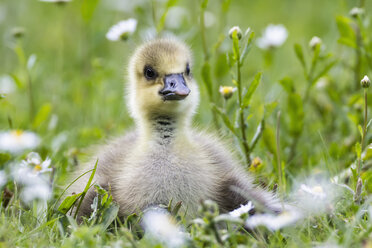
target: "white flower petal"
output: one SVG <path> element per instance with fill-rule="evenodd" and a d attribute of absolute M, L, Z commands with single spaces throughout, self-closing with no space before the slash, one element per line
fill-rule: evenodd
<path fill-rule="evenodd" d="M 283 227 L 295 224 L 298 221 L 303 217 L 301 213 L 300 212 L 293 209 L 285 211 L 278 215 L 268 214 L 256 214 L 248 218 L 246 222 L 246 227 L 250 228 L 250 229 L 254 228 L 258 226 L 265 226 L 272 231 L 277 230 Z"/>
<path fill-rule="evenodd" d="M 247 213 L 254 208 L 254 207 L 251 201 L 249 201 L 246 205 L 242 205 L 238 208 L 228 213 L 232 216 L 235 217 L 240 217 L 242 215 Z"/>
<path fill-rule="evenodd" d="M 40 139 L 35 133 L 27 131 L 17 131 L 13 130 L 15 131 L 10 131 L 0 132 L 0 150 L 7 151 L 8 151 L 15 154 L 20 153 L 25 150 L 30 149 L 36 148 L 40 143 Z"/>
<path fill-rule="evenodd" d="M 0 94 L 8 94 L 13 93 L 16 89 L 16 85 L 14 81 L 11 77 L 7 75 L 4 75 L 0 77 Z"/>
<path fill-rule="evenodd" d="M 123 35 L 125 34 L 130 35 L 135 32 L 137 25 L 137 20 L 132 18 L 130 18 L 130 19 L 122 21 L 121 21 L 110 28 L 106 35 L 107 40 L 116 41 L 120 40 Z"/>
<path fill-rule="evenodd" d="M 46 183 L 42 183 L 40 184 L 27 186 L 24 188 L 23 189 L 21 193 L 21 197 L 24 202 L 28 203 L 34 200 L 38 199 L 46 201 L 46 200 L 50 199 L 52 193 L 50 187 Z"/>
<path fill-rule="evenodd" d="M 185 235 L 177 225 L 171 221 L 170 215 L 163 210 L 157 209 L 149 209 L 144 213 L 143 220 L 144 227 L 146 234 L 152 238 L 157 240 L 167 245 L 167 247 L 183 247 L 185 244 Z"/>
<path fill-rule="evenodd" d="M 266 28 L 263 33 L 262 37 L 258 38 L 257 41 L 257 46 L 261 48 L 262 49 L 267 49 L 273 47 L 278 47 L 282 45 L 286 40 L 288 36 L 288 34 L 287 30 L 283 24 L 275 25 L 271 24 L 266 27 Z"/>

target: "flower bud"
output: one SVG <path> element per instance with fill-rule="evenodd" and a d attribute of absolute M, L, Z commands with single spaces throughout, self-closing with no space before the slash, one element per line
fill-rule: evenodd
<path fill-rule="evenodd" d="M 357 202 L 360 200 L 362 191 L 363 183 L 361 178 L 359 176 L 357 183 L 355 192 L 354 197 L 354 201 Z"/>
<path fill-rule="evenodd" d="M 361 8 L 355 7 L 351 9 L 349 13 L 349 15 L 353 17 L 354 18 L 356 18 L 362 14 L 363 14 L 364 10 Z"/>
<path fill-rule="evenodd" d="M 240 28 L 238 27 L 240 26 L 236 26 L 232 27 L 229 31 L 229 36 L 232 40 L 233 36 L 233 35 L 236 31 L 237 38 L 240 40 L 242 37 L 242 32 Z"/>
<path fill-rule="evenodd" d="M 319 37 L 315 36 L 310 40 L 309 45 L 309 47 L 314 50 L 319 44 L 319 47 L 322 43 L 322 41 Z"/>
<path fill-rule="evenodd" d="M 220 86 L 219 91 L 221 94 L 225 99 L 226 100 L 230 98 L 237 89 L 236 87 L 226 86 Z"/>
<path fill-rule="evenodd" d="M 20 38 L 22 38 L 23 37 L 25 33 L 25 29 L 22 27 L 16 27 L 14 28 L 13 28 L 11 32 L 13 37 L 17 39 Z"/>
<path fill-rule="evenodd" d="M 368 76 L 365 75 L 361 81 L 361 86 L 364 88 L 369 88 L 370 84 L 370 78 L 369 80 Z"/>

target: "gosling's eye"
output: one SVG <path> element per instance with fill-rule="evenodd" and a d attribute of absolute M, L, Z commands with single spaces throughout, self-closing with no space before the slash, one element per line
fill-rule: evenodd
<path fill-rule="evenodd" d="M 157 77 L 157 73 L 156 72 L 153 68 L 149 66 L 145 66 L 144 71 L 144 76 L 145 76 L 147 80 L 153 80 Z"/>
<path fill-rule="evenodd" d="M 186 71 L 185 72 L 188 77 L 190 74 L 190 67 L 188 63 L 186 66 Z"/>

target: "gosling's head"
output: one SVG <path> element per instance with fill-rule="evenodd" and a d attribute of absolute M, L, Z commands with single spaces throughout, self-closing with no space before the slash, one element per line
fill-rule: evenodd
<path fill-rule="evenodd" d="M 130 61 L 129 72 L 129 84 L 127 90 L 130 112 L 135 119 L 147 119 L 158 116 L 183 117 L 189 118 L 194 111 L 198 104 L 199 98 L 199 92 L 198 87 L 192 76 L 192 65 L 190 49 L 183 43 L 179 41 L 171 39 L 158 39 L 146 43 L 138 48 L 134 53 Z"/>

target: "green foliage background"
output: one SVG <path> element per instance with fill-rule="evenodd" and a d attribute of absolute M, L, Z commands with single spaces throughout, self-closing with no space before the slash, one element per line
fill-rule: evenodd
<path fill-rule="evenodd" d="M 364 97 L 359 83 L 364 75 L 372 76 L 371 2 L 347 0 L 321 1 L 266 0 L 254 1 L 208 1 L 205 11 L 214 15 L 215 23 L 203 31 L 199 22 L 202 2 L 197 0 L 161 1 L 123 1 L 124 11 L 112 6 L 115 1 L 77 0 L 64 4 L 47 3 L 34 0 L 2 0 L 0 4 L 0 15 L 6 15 L 0 23 L 1 42 L 0 51 L 0 74 L 11 75 L 17 84 L 17 91 L 0 100 L 0 130 L 18 129 L 34 131 L 42 137 L 42 145 L 37 150 L 43 157 L 50 156 L 56 169 L 55 194 L 60 193 L 68 171 L 73 170 L 77 161 L 84 160 L 87 147 L 123 133 L 133 126 L 123 99 L 128 59 L 135 47 L 147 39 L 149 30 L 161 36 L 172 33 L 189 44 L 194 53 L 193 75 L 199 83 L 201 91 L 201 104 L 195 119 L 196 125 L 234 140 L 233 148 L 240 152 L 242 161 L 244 156 L 240 149 L 240 140 L 235 138 L 212 106 L 224 109 L 238 131 L 239 125 L 235 124 L 235 113 L 238 108 L 236 94 L 225 103 L 218 91 L 220 85 L 234 86 L 235 68 L 230 68 L 226 53 L 232 53 L 232 42 L 227 33 L 231 27 L 238 24 L 244 32 L 249 26 L 258 38 L 268 24 L 283 24 L 290 34 L 283 46 L 267 51 L 260 50 L 253 41 L 251 49 L 241 69 L 241 86 L 247 89 L 258 72 L 262 72 L 262 78 L 250 102 L 249 108 L 244 109 L 247 135 L 250 141 L 263 118 L 266 125 L 250 157 L 259 157 L 263 162 L 257 167 L 246 168 L 259 178 L 257 182 L 272 189 L 279 179 L 278 175 L 276 134 L 278 110 L 280 114 L 280 153 L 285 183 L 287 194 L 293 185 L 310 175 L 320 175 L 330 178 L 348 170 L 358 160 L 358 145 L 361 141 L 358 125 L 363 126 Z M 77 244 L 89 246 L 89 242 L 111 245 L 117 238 L 114 233 L 103 234 L 94 226 L 82 226 L 75 236 L 60 237 L 54 225 L 55 219 L 49 219 L 45 226 L 31 222 L 25 224 L 21 219 L 31 219 L 32 213 L 26 208 L 18 220 L 16 213 L 1 212 L 3 221 L 0 225 L 0 244 L 34 246 L 26 241 L 32 237 L 42 237 L 37 242 L 44 246 L 51 242 L 57 245 Z M 272 238 L 257 240 L 247 235 L 243 239 L 246 244 L 271 245 L 297 244 L 300 240 L 310 246 L 331 240 L 340 245 L 357 245 L 371 243 L 371 224 L 353 224 L 354 236 L 346 238 L 347 221 L 354 218 L 360 206 L 345 196 L 351 202 L 347 209 L 336 213 L 337 219 L 324 215 L 320 220 L 309 220 L 307 228 L 311 229 L 311 224 L 319 225 L 319 229 L 303 231 L 295 242 L 290 241 L 291 230 L 286 233 L 276 232 Z M 138 20 L 137 30 L 127 41 L 111 42 L 105 38 L 108 29 L 117 22 L 130 17 Z M 302 49 L 308 71 L 314 54 L 308 44 L 312 36 L 319 36 L 323 42 L 314 75 L 319 74 L 325 84 L 321 87 L 317 80 L 310 83 L 298 58 Z M 362 160 L 363 199 L 369 199 L 372 190 L 371 153 L 367 147 L 371 142 L 371 136 L 368 131 L 361 149 L 366 150 Z M 181 19 L 181 26 L 173 30 L 169 25 L 173 21 L 167 13 L 167 4 L 184 8 L 185 14 Z M 206 59 L 211 67 L 212 96 L 208 95 L 202 71 Z M 350 9 L 364 4 L 365 13 L 357 20 L 349 16 Z M 355 189 L 358 176 L 355 171 L 342 179 L 350 188 Z M 66 135 L 67 139 L 58 150 L 53 148 L 53 141 L 62 134 Z M 12 37 L 17 26 L 25 30 L 22 38 Z M 355 43 L 357 26 L 362 32 L 362 45 Z M 30 112 L 29 89 L 29 80 L 32 85 L 33 107 Z M 27 70 L 27 62 L 32 55 L 36 56 L 36 63 Z M 58 124 L 50 129 L 50 120 L 58 116 Z M 17 230 L 21 225 L 24 231 L 9 231 Z M 11 160 L 24 158 L 24 154 Z M 366 216 L 365 223 L 371 222 Z M 203 41 L 208 50 L 203 49 Z M 294 48 L 297 43 L 297 56 Z M 30 232 L 36 226 L 36 231 Z"/>

